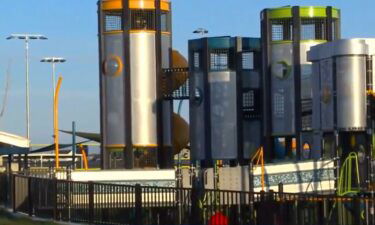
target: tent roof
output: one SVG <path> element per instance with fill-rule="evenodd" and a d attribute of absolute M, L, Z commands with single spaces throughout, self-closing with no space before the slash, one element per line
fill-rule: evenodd
<path fill-rule="evenodd" d="M 23 148 L 28 148 L 30 147 L 30 143 L 29 139 L 23 137 L 8 133 L 0 131 L 0 147 L 9 147 L 11 146 Z"/>

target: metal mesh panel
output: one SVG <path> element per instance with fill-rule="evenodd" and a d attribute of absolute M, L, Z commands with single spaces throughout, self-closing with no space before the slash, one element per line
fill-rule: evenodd
<path fill-rule="evenodd" d="M 314 39 L 318 40 L 322 40 L 326 39 L 326 31 L 325 33 L 326 20 L 323 18 L 319 18 L 307 19 L 303 18 L 301 21 L 301 40 L 314 40 Z"/>
<path fill-rule="evenodd" d="M 229 51 L 226 49 L 214 49 L 216 50 L 212 50 L 210 54 L 210 69 L 214 71 L 223 70 L 227 70 L 229 67 Z"/>
<path fill-rule="evenodd" d="M 122 16 L 121 12 L 113 12 L 106 14 L 104 18 L 104 30 L 105 32 L 114 31 L 118 31 L 122 30 Z"/>
<path fill-rule="evenodd" d="M 136 30 L 155 30 L 155 12 L 152 10 L 131 10 L 131 29 Z"/>
<path fill-rule="evenodd" d="M 194 55 L 194 67 L 195 69 L 199 69 L 200 67 L 200 53 L 198 52 L 194 52 L 193 57 Z"/>
<path fill-rule="evenodd" d="M 168 69 L 164 69 L 163 72 L 163 81 L 162 85 L 163 95 L 164 99 L 171 100 L 171 99 L 176 100 L 185 100 L 189 99 L 189 77 L 188 68 L 172 68 Z"/>
<path fill-rule="evenodd" d="M 249 108 L 254 107 L 254 92 L 253 90 L 249 90 L 248 92 L 243 93 L 243 107 L 245 108 Z"/>
<path fill-rule="evenodd" d="M 285 92 L 284 91 L 282 88 L 280 91 L 282 93 L 275 93 L 274 96 L 274 113 L 275 117 L 280 118 L 284 118 L 285 110 L 285 98 L 283 94 L 281 94 Z"/>
<path fill-rule="evenodd" d="M 246 70 L 250 70 L 254 69 L 254 53 L 252 52 L 246 52 L 242 53 L 242 69 Z"/>
<path fill-rule="evenodd" d="M 292 21 L 289 17 L 288 19 L 279 19 L 271 20 L 271 25 L 272 41 L 279 41 L 288 40 L 292 40 Z"/>
<path fill-rule="evenodd" d="M 261 114 L 261 107 L 260 103 L 261 101 L 260 90 L 258 89 L 244 89 L 242 95 L 242 107 L 244 119 L 247 119 L 260 118 Z"/>

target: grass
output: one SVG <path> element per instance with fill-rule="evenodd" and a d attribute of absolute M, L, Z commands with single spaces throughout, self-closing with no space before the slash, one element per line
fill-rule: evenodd
<path fill-rule="evenodd" d="M 36 221 L 30 219 L 25 216 L 26 217 L 21 216 L 17 216 L 8 212 L 3 209 L 0 209 L 0 224 L 3 225 L 57 225 L 57 224 L 52 222 Z"/>

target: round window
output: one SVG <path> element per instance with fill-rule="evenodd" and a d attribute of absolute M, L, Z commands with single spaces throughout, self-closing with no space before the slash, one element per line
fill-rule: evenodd
<path fill-rule="evenodd" d="M 123 69 L 123 65 L 120 57 L 116 56 L 109 56 L 104 62 L 103 67 L 103 71 L 105 75 L 113 76 L 117 76 L 121 75 L 121 73 Z"/>

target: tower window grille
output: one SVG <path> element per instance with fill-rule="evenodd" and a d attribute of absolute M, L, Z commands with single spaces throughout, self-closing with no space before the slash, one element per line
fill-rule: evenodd
<path fill-rule="evenodd" d="M 214 71 L 227 70 L 229 67 L 229 61 L 228 56 L 229 58 L 229 53 L 227 49 L 214 49 L 210 54 L 210 69 Z"/>
<path fill-rule="evenodd" d="M 153 10 L 131 10 L 131 29 L 136 30 L 155 30 L 155 11 Z"/>
<path fill-rule="evenodd" d="M 194 59 L 193 63 L 194 61 L 194 69 L 199 69 L 200 67 L 200 53 L 198 52 L 194 52 L 193 57 L 194 57 L 193 61 Z"/>
<path fill-rule="evenodd" d="M 279 41 L 292 40 L 292 22 L 290 18 L 286 19 L 279 19 L 271 20 L 271 25 L 272 41 Z"/>
<path fill-rule="evenodd" d="M 243 108 L 245 109 L 249 109 L 247 110 L 254 108 L 255 105 L 254 100 L 254 90 L 250 90 L 248 91 L 243 93 Z"/>
<path fill-rule="evenodd" d="M 104 31 L 107 32 L 114 31 L 118 31 L 122 30 L 122 13 L 120 12 L 109 12 L 111 13 L 107 13 L 104 17 Z"/>
<path fill-rule="evenodd" d="M 323 18 L 319 18 L 307 19 L 303 18 L 301 21 L 301 40 L 324 40 L 326 39 L 325 28 L 326 24 L 326 20 Z"/>

